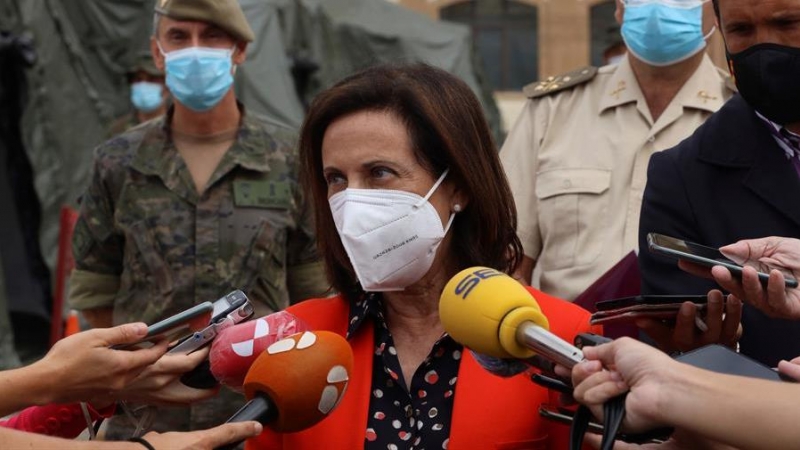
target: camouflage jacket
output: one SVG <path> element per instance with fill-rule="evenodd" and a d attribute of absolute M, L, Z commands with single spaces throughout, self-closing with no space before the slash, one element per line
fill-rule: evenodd
<path fill-rule="evenodd" d="M 164 117 L 146 122 L 106 142 L 96 150 L 91 183 L 81 200 L 80 217 L 73 236 L 73 252 L 77 269 L 71 280 L 70 303 L 76 309 L 113 307 L 115 324 L 138 320 L 151 323 L 204 301 L 212 301 L 237 288 L 244 290 L 255 304 L 259 315 L 282 309 L 292 302 L 321 294 L 328 286 L 318 261 L 313 236 L 313 218 L 297 181 L 297 157 L 294 145 L 294 133 L 284 127 L 244 113 L 236 141 L 223 157 L 202 194 L 198 194 L 186 165 L 169 137 L 169 113 Z"/>
<path fill-rule="evenodd" d="M 223 157 L 202 194 L 198 194 L 187 167 L 169 137 L 170 112 L 164 117 L 148 121 L 106 142 L 96 150 L 91 182 L 81 200 L 80 215 L 72 238 L 76 267 L 70 279 L 70 304 L 76 309 L 113 307 L 115 324 L 139 320 L 151 324 L 203 301 L 213 301 L 232 290 L 242 289 L 256 306 L 256 317 L 281 309 L 293 302 L 319 295 L 328 288 L 314 245 L 312 216 L 297 181 L 298 166 L 292 131 L 248 114 L 244 115 L 236 141 Z M 224 389 L 216 397 L 187 408 L 145 409 L 157 421 L 145 428 L 160 431 L 209 428 L 225 421 L 245 402 L 242 397 Z M 115 417 L 108 425 L 107 439 L 129 438 L 136 425 L 124 415 Z"/>
<path fill-rule="evenodd" d="M 134 111 L 131 111 L 113 120 L 109 126 L 106 138 L 109 139 L 121 134 L 139 124 Z"/>

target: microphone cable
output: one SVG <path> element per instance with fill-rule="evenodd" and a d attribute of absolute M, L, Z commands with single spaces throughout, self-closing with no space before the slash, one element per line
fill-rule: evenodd
<path fill-rule="evenodd" d="M 603 427 L 604 432 L 601 443 L 600 450 L 612 450 L 618 433 L 625 416 L 625 401 L 627 397 L 627 392 L 611 399 L 603 405 L 604 414 Z M 589 424 L 592 418 L 592 414 L 588 407 L 582 405 L 577 409 L 570 431 L 569 449 L 574 450 L 581 450 L 583 443 L 585 434 L 588 430 Z"/>

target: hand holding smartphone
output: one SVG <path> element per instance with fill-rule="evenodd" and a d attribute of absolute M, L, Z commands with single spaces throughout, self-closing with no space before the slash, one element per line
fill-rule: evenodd
<path fill-rule="evenodd" d="M 590 320 L 590 324 L 602 324 L 633 321 L 640 318 L 667 320 L 675 319 L 683 303 L 689 301 L 695 304 L 701 313 L 705 310 L 708 300 L 706 295 L 641 295 L 601 301 L 596 303 L 597 312 L 593 313 Z"/>
<path fill-rule="evenodd" d="M 741 278 L 743 267 L 735 262 L 726 257 L 717 249 L 687 241 L 655 233 L 648 233 L 647 237 L 649 250 L 653 252 L 662 254 L 676 259 L 689 261 L 701 265 L 708 267 L 719 265 L 726 267 L 734 277 Z M 785 286 L 788 288 L 798 288 L 798 281 L 788 273 L 784 272 Z M 763 286 L 767 286 L 770 274 L 759 271 L 757 275 Z"/>
<path fill-rule="evenodd" d="M 206 326 L 211 318 L 214 308 L 212 302 L 204 302 L 190 308 L 156 323 L 152 325 L 148 326 L 148 332 L 145 338 L 140 342 L 123 346 L 113 347 L 117 349 L 128 349 L 152 346 L 156 342 L 163 340 L 173 340 L 191 331 L 199 330 Z"/>
<path fill-rule="evenodd" d="M 245 294 L 240 290 L 236 290 L 213 302 L 213 315 L 204 327 L 187 336 L 171 348 L 168 352 L 173 353 L 189 354 L 210 344 L 223 329 L 245 321 L 251 318 L 254 312 L 254 308 Z"/>

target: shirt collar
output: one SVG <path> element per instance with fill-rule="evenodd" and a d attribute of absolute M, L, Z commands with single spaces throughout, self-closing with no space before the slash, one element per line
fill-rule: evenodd
<path fill-rule="evenodd" d="M 351 302 L 349 316 L 348 328 L 346 338 L 349 339 L 361 328 L 362 324 L 366 322 L 368 318 L 372 318 L 384 327 L 386 327 L 384 316 L 384 309 L 381 295 L 378 293 L 363 293 L 360 299 Z"/>
<path fill-rule="evenodd" d="M 174 106 L 170 106 L 166 114 L 158 119 L 154 119 L 154 125 L 148 129 L 136 154 L 131 166 L 145 175 L 157 175 L 166 180 L 174 171 L 175 152 L 165 152 L 166 148 L 172 145 L 170 135 L 170 126 L 174 112 Z M 225 156 L 232 165 L 240 165 L 248 169 L 262 172 L 266 172 L 270 169 L 262 147 L 272 141 L 255 120 L 248 115 L 243 104 L 238 103 L 242 116 L 235 142 Z"/>
<path fill-rule="evenodd" d="M 685 107 L 705 110 L 712 113 L 718 110 L 725 103 L 725 86 L 717 69 L 706 53 L 700 64 L 672 101 Z M 630 63 L 629 57 L 627 54 L 620 62 L 606 86 L 607 91 L 603 96 L 600 103 L 600 113 L 607 109 L 633 102 L 644 102 L 644 97 Z"/>
<path fill-rule="evenodd" d="M 600 112 L 610 108 L 614 108 L 618 106 L 636 101 L 643 96 L 640 89 L 634 73 L 630 64 L 629 58 L 626 54 L 618 64 L 606 86 L 606 91 L 600 101 Z"/>
<path fill-rule="evenodd" d="M 714 113 L 722 107 L 727 97 L 725 81 L 719 70 L 712 62 L 708 54 L 705 53 L 700 64 L 678 93 L 674 101 L 680 102 L 684 107 L 697 109 L 706 111 L 710 113 Z"/>

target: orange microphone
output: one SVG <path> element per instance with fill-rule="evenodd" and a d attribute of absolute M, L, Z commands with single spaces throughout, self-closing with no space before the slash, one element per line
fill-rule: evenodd
<path fill-rule="evenodd" d="M 337 406 L 344 395 L 353 366 L 353 355 L 349 344 L 341 335 L 327 331 L 309 331 L 295 334 L 272 344 L 255 360 L 246 375 L 243 388 L 249 401 L 226 422 L 237 422 L 256 420 L 278 432 L 295 432 L 312 426 L 322 420 Z M 235 448 L 237 443 L 225 448 Z"/>

